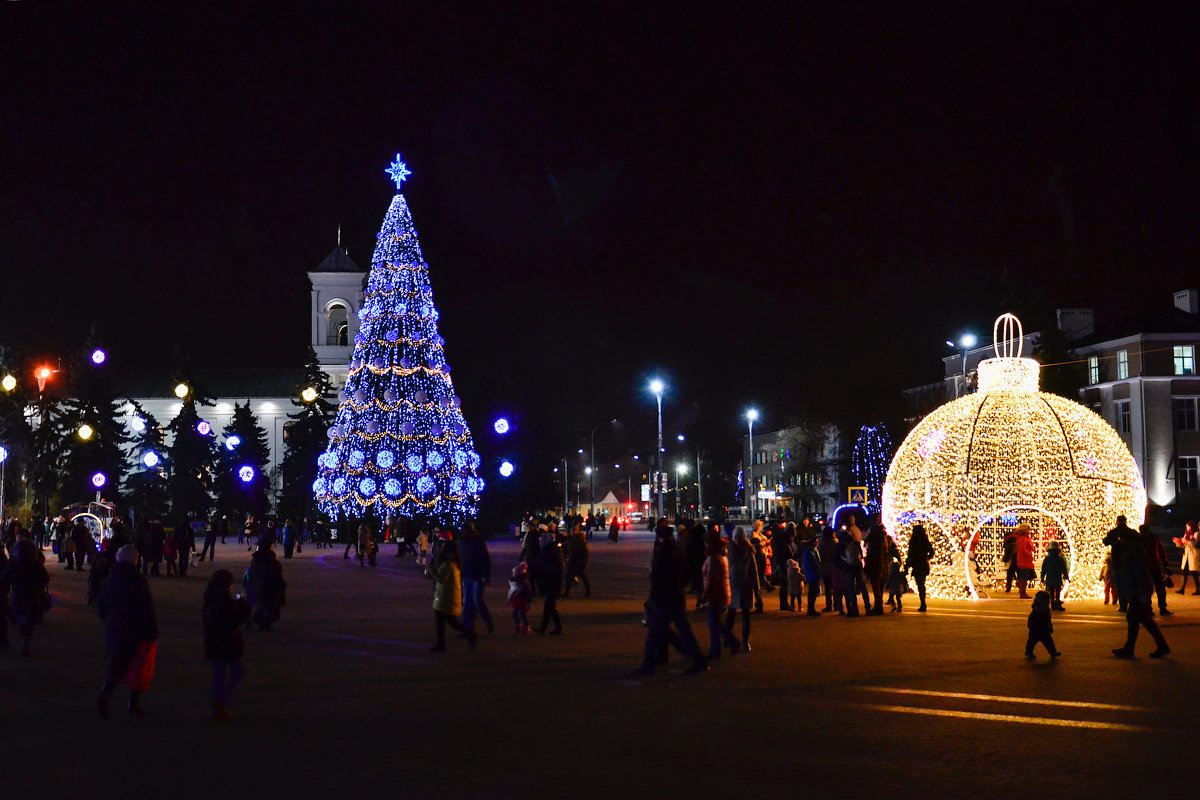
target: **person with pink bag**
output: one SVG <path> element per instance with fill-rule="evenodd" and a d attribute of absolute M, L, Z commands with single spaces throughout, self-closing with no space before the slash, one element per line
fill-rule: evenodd
<path fill-rule="evenodd" d="M 96 704 L 101 717 L 108 718 L 108 703 L 113 690 L 119 681 L 127 683 L 131 690 L 127 710 L 133 716 L 146 716 L 139 703 L 141 693 L 148 689 L 153 676 L 157 645 L 159 635 L 152 598 L 147 580 L 137 572 L 137 548 L 127 544 L 117 552 L 116 561 L 100 590 L 97 603 L 99 615 L 105 624 L 105 682 Z"/>

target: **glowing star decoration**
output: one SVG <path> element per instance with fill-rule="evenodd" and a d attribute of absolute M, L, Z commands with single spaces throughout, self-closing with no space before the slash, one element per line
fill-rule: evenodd
<path fill-rule="evenodd" d="M 248 465 L 244 465 L 238 469 L 238 478 L 244 483 L 249 483 L 255 478 L 255 471 L 253 467 Z"/>
<path fill-rule="evenodd" d="M 931 596 L 947 598 L 979 598 L 1005 592 L 1004 538 L 1023 522 L 1031 526 L 1035 565 L 1040 565 L 1050 541 L 1057 541 L 1067 559 L 1073 580 L 1065 590 L 1072 596 L 1098 598 L 1104 593 L 1099 576 L 1106 550 L 1101 538 L 1123 514 L 1135 529 L 1145 518 L 1146 494 L 1138 467 L 1119 435 L 1100 417 L 1074 401 L 1038 390 L 1039 364 L 1021 356 L 1022 329 L 1015 317 L 1007 314 L 997 320 L 994 331 L 995 357 L 979 363 L 978 391 L 941 406 L 917 424 L 897 450 L 883 487 L 882 520 L 904 551 L 914 524 L 923 524 L 935 551 L 927 584 Z M 926 445 L 935 438 L 941 442 L 935 449 Z"/>
<path fill-rule="evenodd" d="M 395 183 L 398 191 L 400 190 L 402 184 L 412 173 L 401 159 L 401 154 L 397 151 L 394 162 L 384 171 L 389 174 Z"/>
<path fill-rule="evenodd" d="M 152 451 L 144 454 L 142 458 L 143 465 L 148 468 L 155 468 L 160 463 L 160 459 L 158 455 Z"/>
<path fill-rule="evenodd" d="M 107 481 L 106 476 L 101 472 L 96 472 L 91 478 L 91 483 L 95 488 L 99 489 L 105 485 Z"/>
<path fill-rule="evenodd" d="M 337 416 L 328 429 L 329 440 L 324 454 L 318 459 L 314 494 L 318 508 L 335 520 L 354 519 L 369 515 L 422 518 L 436 524 L 460 525 L 477 514 L 482 479 L 477 478 L 480 465 L 451 374 L 430 282 L 429 265 L 423 256 L 406 199 L 397 192 L 379 230 L 345 382 L 340 389 Z M 399 185 L 410 173 L 398 154 L 389 172 Z"/>
<path fill-rule="evenodd" d="M 938 428 L 925 434 L 921 439 L 918 446 L 918 452 L 921 457 L 926 459 L 938 451 L 946 440 L 947 434 L 944 428 Z"/>

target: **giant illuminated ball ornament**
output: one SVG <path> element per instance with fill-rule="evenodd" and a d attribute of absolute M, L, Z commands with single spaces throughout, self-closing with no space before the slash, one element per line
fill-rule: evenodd
<path fill-rule="evenodd" d="M 255 472 L 254 468 L 248 465 L 244 465 L 238 469 L 238 478 L 244 483 L 249 483 L 255 478 Z"/>
<path fill-rule="evenodd" d="M 905 549 L 914 524 L 923 524 L 935 551 L 927 586 L 935 598 L 978 598 L 1004 591 L 1003 539 L 1023 522 L 1032 526 L 1035 570 L 1040 567 L 1050 541 L 1058 541 L 1074 581 L 1065 590 L 1076 597 L 1100 597 L 1104 589 L 1098 576 L 1107 550 L 1101 539 L 1122 514 L 1135 529 L 1145 518 L 1146 494 L 1140 472 L 1130 452 L 1114 429 L 1094 412 L 1066 398 L 1038 391 L 1039 363 L 1020 356 L 1023 332 L 1015 316 L 1006 313 L 995 322 L 995 357 L 978 364 L 978 391 L 941 406 L 917 424 L 895 453 L 883 489 L 882 515 L 884 523 Z"/>
<path fill-rule="evenodd" d="M 105 485 L 106 481 L 106 476 L 101 472 L 96 472 L 91 478 L 91 482 L 95 488 L 99 489 Z"/>

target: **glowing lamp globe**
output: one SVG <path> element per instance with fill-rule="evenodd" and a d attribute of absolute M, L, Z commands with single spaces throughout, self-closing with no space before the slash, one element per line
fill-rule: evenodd
<path fill-rule="evenodd" d="M 196 425 L 196 430 L 199 435 L 206 436 L 211 433 L 211 425 L 207 421 L 201 420 Z"/>
<path fill-rule="evenodd" d="M 6 461 L 8 456 L 8 452 L 6 448 L 0 446 L 0 464 Z"/>
<path fill-rule="evenodd" d="M 183 383 L 178 383 L 173 390 L 177 398 L 182 399 L 186 398 L 189 392 L 189 389 L 187 385 Z"/>
<path fill-rule="evenodd" d="M 499 472 L 502 477 L 508 478 L 513 474 L 515 469 L 513 464 L 506 460 L 501 463 L 499 467 Z"/>
<path fill-rule="evenodd" d="M 254 479 L 255 471 L 250 465 L 244 465 L 238 469 L 238 476 L 241 481 L 245 483 L 248 483 Z"/>
<path fill-rule="evenodd" d="M 230 434 L 226 439 L 225 446 L 228 451 L 234 451 L 241 443 L 241 437 L 235 434 Z"/>
<path fill-rule="evenodd" d="M 85 441 L 89 440 L 92 436 L 94 432 L 93 428 L 89 425 L 85 423 L 78 428 L 78 434 L 80 438 Z"/>
<path fill-rule="evenodd" d="M 508 421 L 505 417 L 500 417 L 494 423 L 494 429 L 496 433 L 501 435 L 505 434 L 511 429 Z"/>
<path fill-rule="evenodd" d="M 142 459 L 144 465 L 148 468 L 154 468 L 160 463 L 160 459 L 155 452 L 147 452 Z"/>
<path fill-rule="evenodd" d="M 130 429 L 139 433 L 144 431 L 146 427 L 145 422 L 141 417 L 133 417 L 130 421 Z"/>
<path fill-rule="evenodd" d="M 91 482 L 95 488 L 99 489 L 105 485 L 106 481 L 106 476 L 100 472 L 96 472 L 91 478 Z"/>
<path fill-rule="evenodd" d="M 314 387 L 306 387 L 301 393 L 301 397 L 304 402 L 312 402 L 319 395 Z"/>
<path fill-rule="evenodd" d="M 106 360 L 106 354 L 104 350 L 97 348 L 92 352 L 90 358 L 94 365 L 102 365 Z"/>
<path fill-rule="evenodd" d="M 14 376 L 8 373 L 0 382 L 0 386 L 2 386 L 5 391 L 11 392 L 16 386 L 16 380 Z"/>
<path fill-rule="evenodd" d="M 48 367 L 42 366 L 35 373 L 36 378 L 41 381 L 46 381 L 52 376 L 52 370 Z"/>
<path fill-rule="evenodd" d="M 1145 519 L 1146 493 L 1140 473 L 1131 453 L 1114 429 L 1092 410 L 1063 397 L 1038 391 L 1039 363 L 1020 356 L 1023 331 L 1015 316 L 1005 313 L 994 326 L 995 357 L 979 363 L 978 391 L 941 406 L 919 422 L 899 447 L 889 469 L 882 493 L 882 520 L 905 550 L 914 525 L 923 524 L 934 550 L 927 586 L 933 597 L 976 598 L 1004 593 L 1005 571 L 1003 539 L 1023 523 L 1030 525 L 1035 569 L 1039 568 L 1050 543 L 1056 542 L 1067 560 L 1073 581 L 1063 591 L 1077 597 L 1101 597 L 1104 587 L 1098 577 L 1106 552 L 1102 539 L 1121 514 L 1136 528 Z"/>

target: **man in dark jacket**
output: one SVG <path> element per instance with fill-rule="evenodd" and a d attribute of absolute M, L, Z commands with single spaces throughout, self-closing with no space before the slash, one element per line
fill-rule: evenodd
<path fill-rule="evenodd" d="M 1121 533 L 1121 560 L 1116 570 L 1118 590 L 1128 605 L 1127 618 L 1127 640 L 1124 646 L 1113 650 L 1113 655 L 1119 658 L 1132 658 L 1140 626 L 1145 628 L 1155 640 L 1157 648 L 1149 655 L 1153 658 L 1161 658 L 1170 653 L 1170 649 L 1153 618 L 1151 600 L 1154 589 L 1144 547 L 1136 533 L 1126 526 Z"/>
<path fill-rule="evenodd" d="M 116 684 L 126 673 L 141 643 L 156 642 L 159 635 L 152 597 L 146 579 L 138 573 L 136 566 L 137 550 L 128 544 L 116 553 L 116 561 L 100 590 L 98 601 L 98 612 L 105 625 L 105 681 L 97 702 L 99 715 L 107 719 L 109 699 Z M 146 715 L 139 705 L 140 691 L 131 690 L 127 711 L 137 717 Z"/>
<path fill-rule="evenodd" d="M 1120 564 L 1125 544 L 1129 542 L 1140 544 L 1136 537 L 1136 533 L 1127 525 L 1127 518 L 1123 515 L 1119 515 L 1116 520 L 1116 526 L 1106 534 L 1102 542 L 1110 547 L 1112 556 L 1112 568 L 1115 574 L 1120 574 Z M 1119 605 L 1119 612 L 1124 614 L 1127 610 L 1128 599 L 1123 592 L 1121 583 L 1118 581 L 1116 585 Z"/>
<path fill-rule="evenodd" d="M 1144 547 L 1150 573 L 1158 603 L 1159 613 L 1165 617 L 1174 613 L 1167 609 L 1166 590 L 1164 578 L 1167 568 L 1166 555 L 1160 539 L 1151 531 L 1149 525 L 1142 525 L 1140 531 L 1140 538 Z"/>
<path fill-rule="evenodd" d="M 95 544 L 90 531 L 83 522 L 82 517 L 77 517 L 70 534 L 74 547 L 74 566 L 77 571 L 83 571 L 85 561 L 90 561 L 95 549 Z"/>
<path fill-rule="evenodd" d="M 489 634 L 494 632 L 494 627 L 490 613 L 484 601 L 484 589 L 491 581 L 491 560 L 486 543 L 474 525 L 468 522 L 464 527 L 459 545 L 461 566 L 462 600 L 462 622 L 468 632 L 473 632 L 476 613 L 482 619 Z"/>
<path fill-rule="evenodd" d="M 673 626 L 678 639 L 677 645 L 692 662 L 688 675 L 708 670 L 706 661 L 687 620 L 684 593 L 686 566 L 684 558 L 677 547 L 670 526 L 662 520 L 656 530 L 650 577 L 651 584 L 647 610 L 648 623 L 644 659 L 638 674 L 653 675 L 660 650 L 671 635 Z"/>
<path fill-rule="evenodd" d="M 184 520 L 177 528 L 175 534 L 178 557 L 178 574 L 181 578 L 186 576 L 191 554 L 195 547 L 194 531 L 189 520 Z"/>

